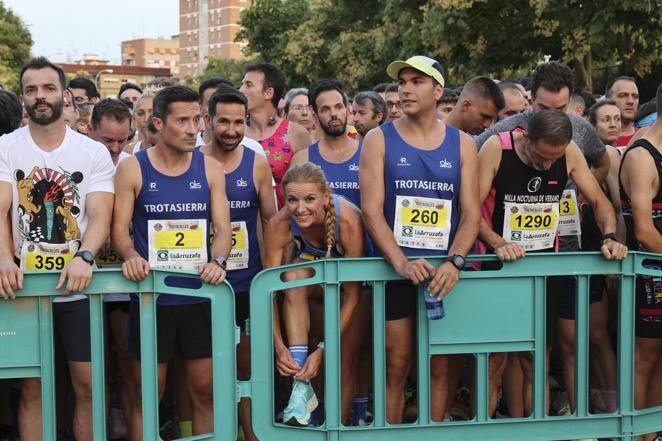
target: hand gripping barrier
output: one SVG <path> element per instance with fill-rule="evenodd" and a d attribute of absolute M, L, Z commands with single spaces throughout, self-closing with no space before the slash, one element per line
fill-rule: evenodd
<path fill-rule="evenodd" d="M 165 280 L 172 275 L 200 278 L 185 272 L 151 271 L 148 277 L 140 283 L 134 283 L 124 278 L 119 270 L 97 270 L 86 292 L 89 296 L 92 358 L 93 430 L 95 441 L 106 440 L 104 361 L 104 333 L 103 294 L 121 292 L 140 293 L 141 364 L 142 378 L 143 439 L 151 441 L 160 440 L 159 435 L 156 335 L 156 293 L 205 297 L 211 300 L 214 421 L 214 433 L 187 438 L 198 440 L 230 441 L 236 439 L 237 415 L 237 397 L 235 349 L 238 338 L 238 329 L 235 324 L 233 291 L 227 282 L 219 286 L 202 285 L 199 290 L 170 287 Z M 56 440 L 52 308 L 51 297 L 59 294 L 54 289 L 59 277 L 59 272 L 26 274 L 24 288 L 17 293 L 17 300 L 0 302 L 0 378 L 16 378 L 39 377 L 42 385 L 43 440 Z"/>
<path fill-rule="evenodd" d="M 449 440 L 549 440 L 589 438 L 635 440 L 638 435 L 662 429 L 662 407 L 636 411 L 633 402 L 634 378 L 634 304 L 635 276 L 644 274 L 662 277 L 662 272 L 642 267 L 644 259 L 658 259 L 659 255 L 632 252 L 623 262 L 608 261 L 596 253 L 565 253 L 561 255 L 529 255 L 496 271 L 464 272 L 453 292 L 444 300 L 446 317 L 436 322 L 426 321 L 424 303 L 419 295 L 417 328 L 418 368 L 418 419 L 414 424 L 390 425 L 385 420 L 385 339 L 384 292 L 385 282 L 400 278 L 383 259 L 328 259 L 269 269 L 255 276 L 251 288 L 251 337 L 253 416 L 254 430 L 260 440 L 315 441 L 327 440 L 342 441 L 354 440 L 389 441 L 403 437 L 416 437 L 416 441 Z M 296 428 L 274 423 L 274 376 L 272 294 L 283 289 L 319 284 L 324 287 L 325 383 L 325 423 L 314 428 Z M 373 369 L 374 423 L 368 427 L 346 427 L 340 421 L 340 373 L 339 304 L 340 283 L 346 281 L 373 281 Z M 575 375 L 576 411 L 572 416 L 548 416 L 545 411 L 546 341 L 545 281 L 547 276 L 572 275 L 578 278 Z M 588 414 L 588 344 L 589 276 L 616 274 L 620 279 L 618 338 L 618 410 L 612 414 Z M 476 354 L 476 412 L 473 420 L 436 424 L 430 420 L 429 377 L 430 357 L 435 354 Z M 528 351 L 533 353 L 533 414 L 527 418 L 493 420 L 488 416 L 488 363 L 490 353 Z M 297 268 L 313 268 L 312 278 L 284 283 L 280 278 L 284 272 Z M 480 256 L 470 260 L 493 260 L 494 256 Z M 441 259 L 430 259 L 436 267 Z"/>

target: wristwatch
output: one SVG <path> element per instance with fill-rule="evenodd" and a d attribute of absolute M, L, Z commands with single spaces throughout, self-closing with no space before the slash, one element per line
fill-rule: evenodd
<path fill-rule="evenodd" d="M 94 259 L 94 255 L 89 251 L 79 251 L 75 253 L 74 257 L 79 257 L 83 260 L 90 265 L 94 265 L 95 261 Z"/>
<path fill-rule="evenodd" d="M 220 256 L 218 256 L 212 261 L 214 262 L 220 266 L 223 270 L 226 270 L 227 266 L 227 261 L 224 257 Z"/>
<path fill-rule="evenodd" d="M 465 258 L 463 256 L 459 255 L 452 255 L 452 256 L 445 257 L 444 262 L 449 262 L 453 264 L 458 270 L 462 271 L 466 262 Z"/>
<path fill-rule="evenodd" d="M 608 233 L 602 236 L 601 240 L 601 244 L 605 242 L 608 239 L 610 239 L 616 242 L 619 242 L 618 238 L 615 233 L 611 232 L 613 233 Z"/>

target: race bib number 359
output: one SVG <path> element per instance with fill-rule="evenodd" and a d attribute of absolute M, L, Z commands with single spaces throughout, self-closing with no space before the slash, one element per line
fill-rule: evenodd
<path fill-rule="evenodd" d="M 74 257 L 77 247 L 73 247 L 68 244 L 29 243 L 24 243 L 21 250 L 21 268 L 26 271 L 40 271 L 61 270 L 65 268 Z"/>
<path fill-rule="evenodd" d="M 407 196 L 397 196 L 393 232 L 398 245 L 413 248 L 436 250 L 448 250 L 451 226 L 452 200 Z"/>

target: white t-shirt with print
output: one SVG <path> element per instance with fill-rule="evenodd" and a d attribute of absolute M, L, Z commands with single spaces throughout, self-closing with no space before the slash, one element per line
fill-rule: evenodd
<path fill-rule="evenodd" d="M 49 152 L 40 149 L 35 143 L 29 131 L 28 125 L 0 138 L 0 181 L 10 183 L 13 189 L 12 218 L 12 230 L 15 256 L 20 258 L 23 245 L 42 244 L 70 245 L 73 250 L 77 247 L 85 234 L 88 223 L 86 208 L 86 195 L 95 192 L 114 193 L 113 177 L 115 168 L 109 153 L 104 145 L 74 131 L 67 127 L 62 145 Z M 80 300 L 85 296 L 75 295 L 55 298 L 55 302 Z"/>

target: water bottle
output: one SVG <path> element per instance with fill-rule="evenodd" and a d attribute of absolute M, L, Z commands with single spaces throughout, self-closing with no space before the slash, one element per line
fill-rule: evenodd
<path fill-rule="evenodd" d="M 423 293 L 426 305 L 427 318 L 430 320 L 437 320 L 442 319 L 445 315 L 443 301 L 438 300 L 436 296 L 430 296 L 429 287 L 429 281 L 426 281 L 423 286 Z"/>

